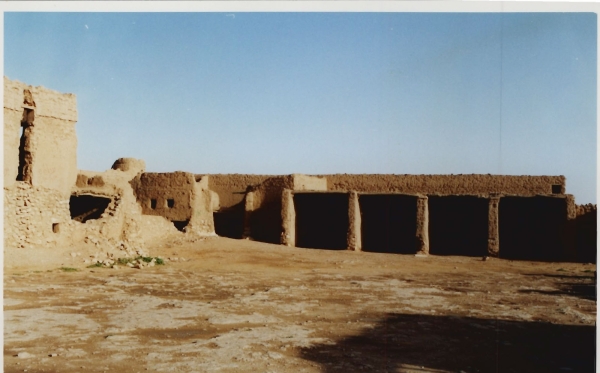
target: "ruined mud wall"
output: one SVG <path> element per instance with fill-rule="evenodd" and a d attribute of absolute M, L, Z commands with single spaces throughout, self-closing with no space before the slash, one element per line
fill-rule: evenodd
<path fill-rule="evenodd" d="M 327 182 L 325 178 L 298 174 L 279 176 L 272 177 L 267 179 L 259 185 L 250 188 L 245 201 L 245 236 L 261 241 L 273 243 L 282 243 L 282 238 L 283 223 L 282 216 L 282 197 L 285 190 L 303 191 L 312 190 L 325 191 L 327 187 Z"/>
<path fill-rule="evenodd" d="M 363 174 L 359 175 L 347 174 L 336 174 L 332 175 L 324 175 L 327 179 L 329 191 L 343 191 L 354 190 L 360 192 L 388 192 L 414 194 L 461 195 L 479 195 L 486 196 L 490 194 L 499 193 L 513 195 L 529 196 L 541 194 L 564 194 L 566 180 L 564 176 L 513 176 L 491 175 L 397 175 Z"/>
<path fill-rule="evenodd" d="M 71 222 L 69 211 L 69 198 L 54 189 L 35 187 L 23 182 L 17 182 L 10 188 L 4 188 L 4 248 L 53 247 L 69 240 L 68 227 Z"/>
<path fill-rule="evenodd" d="M 260 175 L 238 174 L 209 174 L 209 189 L 217 193 L 219 197 L 221 209 L 227 209 L 243 202 L 248 187 L 255 186 L 260 184 L 269 178 L 275 177 L 272 175 Z M 204 175 L 195 175 L 199 177 Z"/>
<path fill-rule="evenodd" d="M 25 112 L 29 112 L 28 117 L 31 121 L 25 125 L 26 143 L 26 150 L 29 154 L 26 161 L 28 165 L 31 178 L 28 182 L 35 187 L 41 187 L 57 190 L 65 195 L 69 193 L 72 186 L 75 182 L 77 171 L 76 153 L 77 145 L 75 126 L 77 120 L 76 97 L 72 94 L 64 94 L 41 87 L 33 87 L 17 81 L 12 81 L 5 77 L 4 84 L 4 188 L 9 187 L 15 184 L 19 171 L 19 153 L 23 154 L 23 146 L 21 142 L 22 124 Z"/>
<path fill-rule="evenodd" d="M 219 202 L 219 196 L 209 189 L 209 176 L 204 176 L 183 172 L 174 172 L 172 173 L 143 173 L 131 181 L 138 203 L 141 207 L 143 214 L 161 216 L 173 222 L 181 231 L 185 226 L 185 231 L 205 235 L 214 235 L 213 209 L 218 208 Z"/>
<path fill-rule="evenodd" d="M 172 221 L 183 221 L 188 220 L 192 217 L 194 192 L 196 180 L 193 174 L 182 172 L 175 172 L 171 173 L 143 173 L 131 182 L 138 202 L 142 209 L 142 213 L 148 215 L 155 215 L 162 216 Z"/>
<path fill-rule="evenodd" d="M 194 186 L 193 213 L 186 231 L 204 235 L 215 235 L 215 227 L 213 215 L 213 211 L 219 209 L 219 195 L 209 189 L 210 176 L 206 175 L 201 177 L 195 175 L 196 182 Z"/>
<path fill-rule="evenodd" d="M 69 229 L 71 222 L 69 210 L 69 196 L 77 176 L 76 155 L 77 142 L 75 128 L 77 116 L 75 95 L 64 94 L 41 87 L 33 87 L 17 81 L 12 81 L 4 77 L 4 247 L 20 248 L 31 247 L 52 247 L 70 242 Z"/>
<path fill-rule="evenodd" d="M 146 164 L 141 160 L 124 158 L 116 161 L 111 169 L 103 172 L 85 171 L 81 170 L 77 177 L 77 182 L 72 191 L 73 197 L 84 196 L 92 196 L 110 199 L 110 203 L 98 218 L 92 219 L 82 222 L 72 220 L 70 233 L 72 240 L 92 244 L 100 248 L 119 248 L 126 251 L 131 256 L 135 256 L 144 247 L 144 238 L 140 231 L 142 212 L 141 206 L 138 204 L 130 181 L 143 172 Z"/>

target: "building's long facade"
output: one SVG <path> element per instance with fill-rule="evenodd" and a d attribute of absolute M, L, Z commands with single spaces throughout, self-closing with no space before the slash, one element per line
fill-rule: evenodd
<path fill-rule="evenodd" d="M 572 195 L 566 194 L 565 176 L 445 175 L 300 175 L 196 175 L 184 172 L 146 173 L 144 161 L 128 158 L 118 159 L 108 171 L 100 172 L 78 170 L 76 160 L 77 140 L 75 130 L 77 115 L 75 96 L 17 82 L 4 78 L 4 156 L 5 248 L 47 247 L 83 243 L 102 247 L 141 248 L 148 240 L 181 230 L 187 234 L 214 235 L 308 248 L 333 249 L 410 254 L 489 256 L 511 259 L 570 261 L 596 261 L 596 205 L 577 206 Z"/>

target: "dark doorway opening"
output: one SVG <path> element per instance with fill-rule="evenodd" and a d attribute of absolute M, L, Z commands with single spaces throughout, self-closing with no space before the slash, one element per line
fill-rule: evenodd
<path fill-rule="evenodd" d="M 577 257 L 578 261 L 588 263 L 596 263 L 597 245 L 597 212 L 595 209 L 576 217 L 576 239 Z"/>
<path fill-rule="evenodd" d="M 282 227 L 281 208 L 281 203 L 279 199 L 277 202 L 266 203 L 258 209 L 251 212 L 249 217 L 250 233 L 253 240 L 276 244 L 281 244 L 281 231 Z"/>
<path fill-rule="evenodd" d="M 429 226 L 430 254 L 439 255 L 487 256 L 488 251 L 488 213 L 489 203 L 488 199 L 471 196 L 429 196 L 428 200 L 429 212 Z"/>
<path fill-rule="evenodd" d="M 347 236 L 349 224 L 348 209 L 348 194 L 344 193 L 299 193 L 294 195 L 294 203 L 296 214 L 296 246 L 308 248 L 327 249 L 340 250 L 347 249 Z"/>
<path fill-rule="evenodd" d="M 499 211 L 500 257 L 506 259 L 552 261 L 564 260 L 564 230 L 566 223 L 567 211 L 566 200 L 562 198 L 542 197 L 504 197 L 500 199 Z"/>
<path fill-rule="evenodd" d="M 104 212 L 112 200 L 106 197 L 102 197 L 93 195 L 72 195 L 69 204 L 71 219 L 84 223 L 89 220 L 94 219 L 98 219 Z"/>
<path fill-rule="evenodd" d="M 185 232 L 185 227 L 189 224 L 189 220 L 185 220 L 183 221 L 172 221 L 172 222 L 177 229 L 182 232 Z"/>
<path fill-rule="evenodd" d="M 416 231 L 417 197 L 404 195 L 360 195 L 359 200 L 361 215 L 362 251 L 389 253 L 412 254 L 417 252 Z"/>
<path fill-rule="evenodd" d="M 213 216 L 215 227 L 215 232 L 218 236 L 239 239 L 243 238 L 244 220 L 244 201 L 231 207 L 214 212 Z"/>

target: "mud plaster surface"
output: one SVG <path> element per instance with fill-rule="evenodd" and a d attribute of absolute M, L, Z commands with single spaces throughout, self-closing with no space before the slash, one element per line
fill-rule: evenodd
<path fill-rule="evenodd" d="M 172 260 L 165 265 L 140 270 L 127 268 L 116 269 L 86 268 L 81 259 L 90 253 L 81 248 L 69 248 L 80 252 L 72 257 L 68 249 L 58 253 L 30 252 L 41 259 L 34 261 L 7 255 L 4 276 L 4 372 L 267 372 L 484 372 L 493 371 L 536 372 L 593 371 L 595 318 L 594 265 L 584 264 L 516 262 L 494 259 L 455 257 L 419 257 L 404 255 L 310 250 L 219 238 L 187 238 L 181 234 L 156 243 L 148 251 Z M 77 267 L 77 272 L 61 272 L 60 266 Z"/>

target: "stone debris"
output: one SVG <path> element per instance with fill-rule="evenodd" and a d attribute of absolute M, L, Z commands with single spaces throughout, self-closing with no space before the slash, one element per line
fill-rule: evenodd
<path fill-rule="evenodd" d="M 16 356 L 19 358 L 23 359 L 30 358 L 34 357 L 34 355 L 23 351 L 24 352 L 19 352 Z"/>

